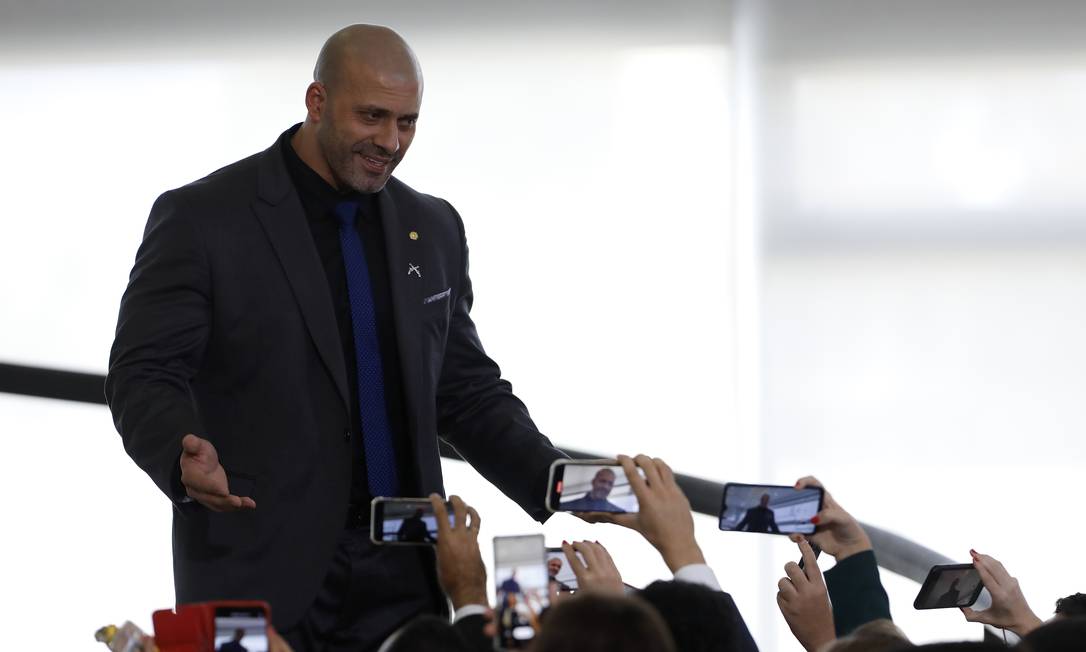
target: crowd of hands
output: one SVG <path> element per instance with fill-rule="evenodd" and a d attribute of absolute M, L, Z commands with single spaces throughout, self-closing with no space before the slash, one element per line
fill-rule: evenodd
<path fill-rule="evenodd" d="M 847 646 L 868 631 L 881 640 L 896 639 L 901 647 L 913 647 L 905 633 L 888 621 L 875 621 L 842 636 L 835 626 L 833 605 L 841 598 L 828 589 L 814 549 L 815 545 L 838 562 L 873 549 L 871 541 L 862 527 L 824 488 L 823 508 L 813 520 L 817 529 L 808 536 L 793 534 L 789 538 L 797 545 L 803 564 L 788 562 L 777 585 L 776 604 L 796 639 L 809 652 L 828 652 L 849 649 L 894 649 L 890 646 Z M 619 455 L 617 459 L 624 468 L 640 507 L 637 513 L 602 513 L 580 514 L 586 521 L 615 523 L 640 533 L 659 553 L 672 574 L 687 567 L 703 567 L 712 579 L 704 583 L 719 592 L 719 587 L 696 540 L 690 504 L 665 461 L 642 455 L 633 458 Z M 444 499 L 434 493 L 430 497 L 438 526 L 436 553 L 438 579 L 455 612 L 475 608 L 481 616 L 481 635 L 492 640 L 497 630 L 493 610 L 488 607 L 487 576 L 478 540 L 482 517 L 458 496 L 450 496 L 451 520 Z M 586 609 L 591 601 L 638 601 L 636 594 L 629 595 L 620 573 L 607 549 L 596 541 L 563 542 L 562 549 L 579 585 L 576 593 L 560 593 L 552 588 L 548 613 L 539 623 L 540 632 L 530 649 L 540 652 L 564 648 L 547 643 L 549 639 L 575 643 L 584 652 L 594 649 L 591 641 L 576 641 L 576 632 L 562 632 L 563 637 L 547 636 L 564 619 L 555 617 L 559 612 Z M 991 597 L 991 607 L 982 611 L 962 608 L 966 620 L 1004 629 L 1024 637 L 1045 624 L 1028 605 L 1017 581 L 996 558 L 971 550 L 972 561 Z M 659 650 L 694 649 L 682 639 L 690 634 L 691 623 L 683 623 L 683 635 L 666 618 L 662 620 L 672 630 L 660 640 Z M 700 639 L 697 649 L 714 650 L 745 649 L 740 636 L 738 649 Z M 796 481 L 796 488 L 823 487 L 816 478 L 808 476 Z M 654 650 L 643 630 L 636 649 Z M 282 652 L 290 649 L 274 634 L 271 649 Z M 1029 647 L 1026 639 L 1019 649 L 1037 652 L 1055 648 Z M 394 650 L 409 649 L 392 641 L 383 649 Z M 755 649 L 742 623 L 750 649 Z"/>

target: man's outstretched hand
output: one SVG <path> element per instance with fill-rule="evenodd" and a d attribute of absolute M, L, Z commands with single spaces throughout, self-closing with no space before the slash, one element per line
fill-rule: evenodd
<path fill-rule="evenodd" d="M 187 434 L 182 440 L 182 452 L 180 460 L 181 481 L 189 497 L 216 512 L 238 511 L 257 507 L 252 497 L 242 497 L 230 494 L 226 473 L 219 461 L 217 453 L 211 442 L 192 434 Z"/>

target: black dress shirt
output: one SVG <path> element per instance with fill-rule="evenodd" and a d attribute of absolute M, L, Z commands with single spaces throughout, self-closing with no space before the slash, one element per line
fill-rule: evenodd
<path fill-rule="evenodd" d="M 311 233 L 326 274 L 336 315 L 346 367 L 350 399 L 352 456 L 358 461 L 353 467 L 351 501 L 359 516 L 368 519 L 371 496 L 368 489 L 362 428 L 359 413 L 357 367 L 348 288 L 340 242 L 339 225 L 333 211 L 338 202 L 348 200 L 360 202 L 359 217 L 355 224 L 362 241 L 371 282 L 379 347 L 383 371 L 386 406 L 394 443 L 401 494 L 409 497 L 417 493 L 417 475 L 410 461 L 415 458 L 407 436 L 407 423 L 399 354 L 394 326 L 385 241 L 376 194 L 364 194 L 351 191 L 344 193 L 331 186 L 299 157 L 289 139 L 298 130 L 297 125 L 280 138 L 280 147 L 306 216 Z"/>

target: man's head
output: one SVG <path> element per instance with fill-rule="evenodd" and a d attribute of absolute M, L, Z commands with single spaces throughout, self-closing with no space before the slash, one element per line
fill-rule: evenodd
<path fill-rule="evenodd" d="M 606 499 L 612 490 L 616 477 L 615 473 L 611 469 L 603 468 L 596 472 L 591 483 L 592 487 L 589 493 L 593 499 L 600 500 Z"/>
<path fill-rule="evenodd" d="M 746 629 L 733 617 L 724 615 L 736 613 L 731 597 L 725 593 L 711 590 L 703 585 L 678 581 L 655 581 L 638 593 L 639 597 L 653 606 L 663 618 L 678 649 L 684 652 L 728 652 L 747 648 Z"/>
<path fill-rule="evenodd" d="M 563 563 L 561 558 L 557 557 L 553 557 L 547 560 L 548 573 L 550 577 L 556 577 L 563 567 Z"/>
<path fill-rule="evenodd" d="M 770 495 L 767 493 L 763 493 L 760 499 L 760 507 L 767 507 L 770 501 Z"/>
<path fill-rule="evenodd" d="M 564 652 L 571 649 L 580 652 L 610 652 L 616 650 L 637 650 L 643 652 L 673 652 L 676 647 L 660 614 L 648 604 L 636 597 L 584 594 L 560 601 L 548 611 L 543 627 L 532 648 L 536 652 Z"/>
<path fill-rule="evenodd" d="M 413 52 L 400 36 L 386 27 L 367 25 L 351 25 L 333 34 L 322 47 L 314 71 L 314 80 L 306 90 L 307 117 L 296 147 L 303 159 L 328 181 L 341 190 L 373 193 L 381 190 L 408 149 L 414 136 L 423 93 L 422 73 Z"/>
<path fill-rule="evenodd" d="M 1056 600 L 1055 614 L 1061 617 L 1086 616 L 1086 594 L 1080 593 L 1076 593 Z"/>

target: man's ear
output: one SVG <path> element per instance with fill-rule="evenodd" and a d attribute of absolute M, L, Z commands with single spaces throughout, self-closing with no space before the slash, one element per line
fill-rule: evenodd
<path fill-rule="evenodd" d="M 320 82 L 314 81 L 307 87 L 305 99 L 308 121 L 315 123 L 319 122 L 323 114 L 327 101 L 327 94 L 326 87 Z"/>

